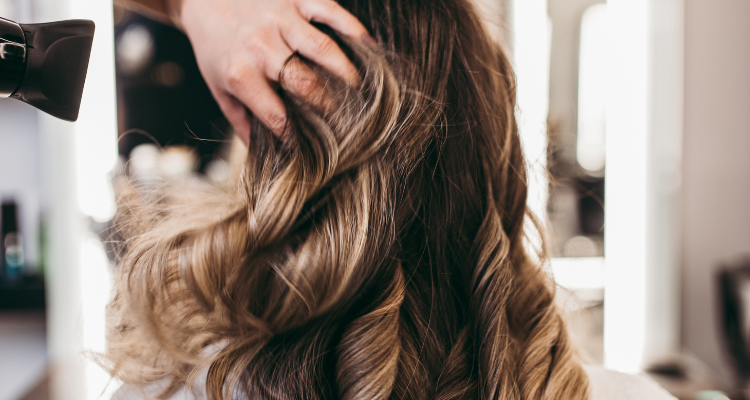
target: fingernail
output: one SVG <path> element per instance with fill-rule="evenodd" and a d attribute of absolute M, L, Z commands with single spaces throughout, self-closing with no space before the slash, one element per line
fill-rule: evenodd
<path fill-rule="evenodd" d="M 366 44 L 369 47 L 374 50 L 378 50 L 378 44 L 376 40 L 371 36 L 367 33 L 363 33 L 361 37 L 362 42 Z"/>

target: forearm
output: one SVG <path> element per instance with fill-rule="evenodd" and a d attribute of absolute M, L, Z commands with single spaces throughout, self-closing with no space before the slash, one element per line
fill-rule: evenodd
<path fill-rule="evenodd" d="M 135 10 L 148 15 L 164 22 L 168 22 L 177 26 L 180 26 L 180 15 L 181 5 L 183 0 L 115 0 L 115 2 L 119 3 L 127 8 Z"/>

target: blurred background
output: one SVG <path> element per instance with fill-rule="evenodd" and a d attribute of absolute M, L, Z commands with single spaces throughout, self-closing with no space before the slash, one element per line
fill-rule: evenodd
<path fill-rule="evenodd" d="M 570 318 L 571 331 L 587 361 L 625 372 L 648 374 L 680 399 L 743 399 L 750 386 L 750 105 L 750 1 L 735 0 L 476 0 L 491 30 L 512 56 L 518 79 L 518 120 L 530 173 L 530 207 L 545 220 L 551 259 L 548 267 L 559 286 L 558 301 Z M 0 16 L 24 23 L 80 18 L 95 20 L 97 27 L 79 121 L 72 123 L 56 120 L 16 100 L 0 100 L 0 400 L 41 399 L 108 399 L 118 386 L 93 361 L 92 353 L 104 349 L 104 308 L 109 298 L 112 270 L 108 225 L 114 213 L 113 181 L 130 178 L 144 182 L 187 176 L 223 186 L 233 181 L 230 166 L 243 151 L 202 81 L 186 37 L 180 31 L 106 0 L 0 0 Z"/>

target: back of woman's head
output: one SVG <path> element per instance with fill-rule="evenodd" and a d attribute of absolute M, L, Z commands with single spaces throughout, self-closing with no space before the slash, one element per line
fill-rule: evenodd
<path fill-rule="evenodd" d="M 553 303 L 553 284 L 524 246 L 524 226 L 528 226 L 525 167 L 514 117 L 514 78 L 506 56 L 488 36 L 468 0 L 342 0 L 342 4 L 360 18 L 381 44 L 377 51 L 337 38 L 362 71 L 362 86 L 349 87 L 308 62 L 326 83 L 327 104 L 323 112 L 282 91 L 291 121 L 288 136 L 281 142 L 259 123 L 253 128 L 242 183 L 235 193 L 206 192 L 194 201 L 181 200 L 179 192 L 167 193 L 154 203 L 131 191 L 124 195 L 121 220 L 128 237 L 119 265 L 115 299 L 110 306 L 109 359 L 113 373 L 125 381 L 139 383 L 169 378 L 168 393 L 193 378 L 203 368 L 207 368 L 207 394 L 214 400 L 242 392 L 247 399 L 585 399 L 588 382 L 568 339 L 563 321 Z"/>

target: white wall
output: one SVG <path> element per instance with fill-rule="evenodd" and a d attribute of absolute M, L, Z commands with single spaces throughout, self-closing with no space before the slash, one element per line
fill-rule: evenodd
<path fill-rule="evenodd" d="M 720 263 L 742 253 L 750 253 L 750 2 L 746 0 L 685 0 L 685 112 L 683 186 L 683 302 L 682 323 L 683 345 L 705 361 L 726 380 L 732 376 L 719 337 L 715 270 Z"/>

